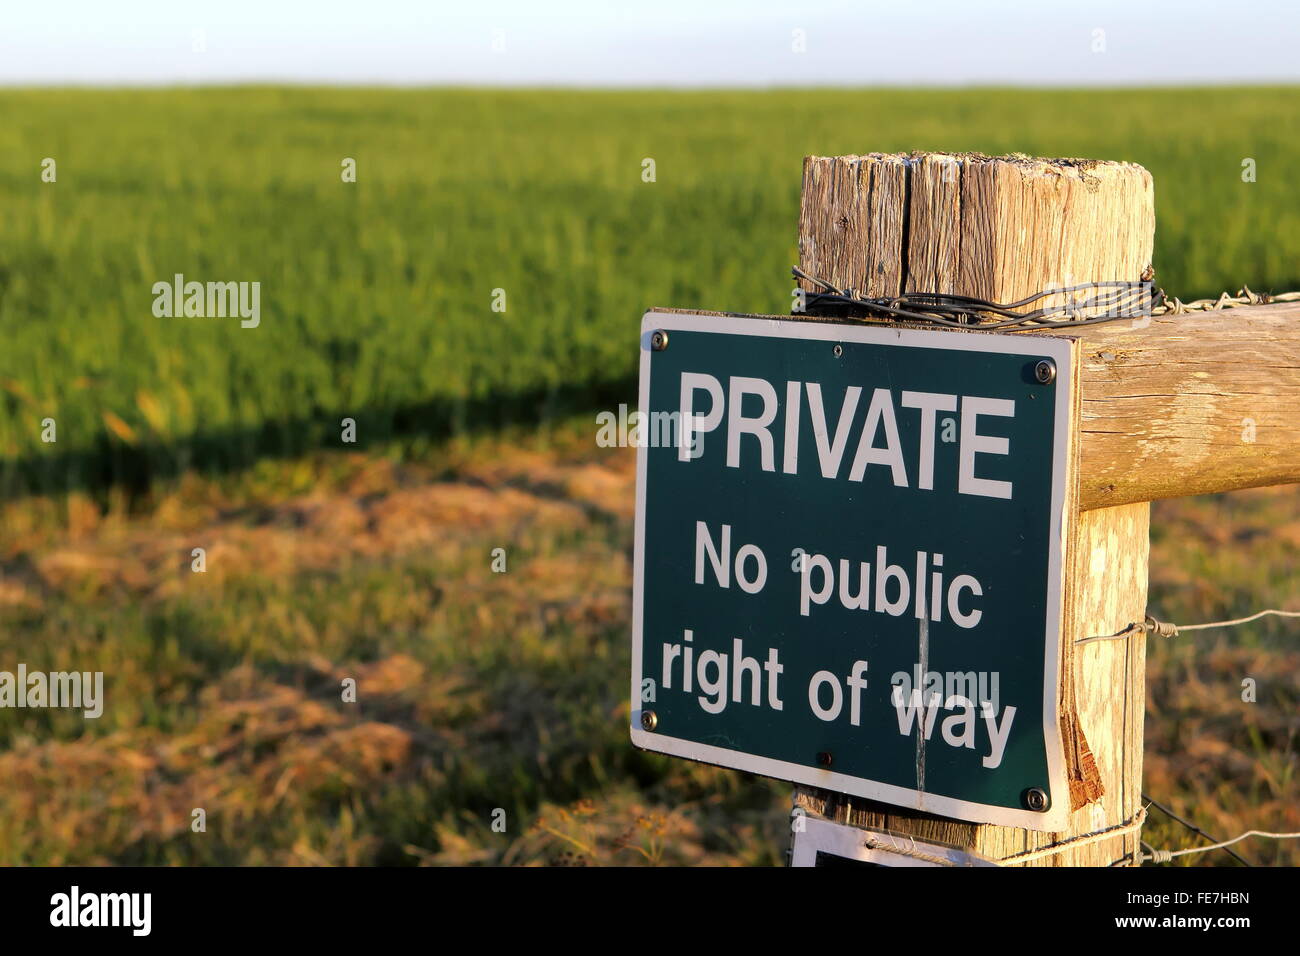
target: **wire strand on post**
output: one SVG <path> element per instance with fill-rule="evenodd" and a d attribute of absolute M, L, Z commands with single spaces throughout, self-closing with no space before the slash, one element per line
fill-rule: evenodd
<path fill-rule="evenodd" d="M 1102 641 L 1120 640 L 1144 632 L 1167 638 L 1177 637 L 1179 633 L 1240 625 L 1271 615 L 1287 618 L 1300 618 L 1300 611 L 1292 611 L 1276 609 L 1266 609 L 1245 617 L 1229 620 L 1190 625 L 1180 625 L 1159 621 L 1148 615 L 1143 623 L 1131 623 L 1119 632 L 1109 635 L 1099 635 L 1076 640 L 1074 644 L 1079 645 Z"/>

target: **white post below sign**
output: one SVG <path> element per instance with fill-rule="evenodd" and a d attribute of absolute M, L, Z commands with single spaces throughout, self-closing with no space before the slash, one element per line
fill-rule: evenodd
<path fill-rule="evenodd" d="M 861 865 L 891 867 L 989 867 L 997 864 L 977 853 L 946 845 L 917 840 L 911 837 L 873 829 L 853 827 L 814 817 L 805 817 L 796 821 L 790 854 L 790 867 L 829 867 L 847 865 Z"/>

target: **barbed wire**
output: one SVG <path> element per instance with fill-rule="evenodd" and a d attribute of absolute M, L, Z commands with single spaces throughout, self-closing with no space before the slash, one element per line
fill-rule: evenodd
<path fill-rule="evenodd" d="M 1131 623 L 1117 633 L 1110 635 L 1099 635 L 1076 640 L 1074 644 L 1079 645 L 1102 641 L 1120 640 L 1141 633 L 1153 633 L 1159 636 L 1169 638 L 1175 637 L 1182 633 L 1224 627 L 1229 627 L 1251 622 L 1270 615 L 1288 618 L 1300 618 L 1300 611 L 1292 611 L 1276 609 L 1264 609 L 1248 616 L 1229 620 L 1190 625 L 1181 625 L 1159 621 L 1147 614 L 1144 622 Z"/>
<path fill-rule="evenodd" d="M 1293 292 L 1271 295 L 1252 292 L 1248 286 L 1243 286 L 1234 298 L 1224 291 L 1217 299 L 1199 299 L 1184 304 L 1175 296 L 1171 301 L 1161 288 L 1157 293 L 1163 303 L 1153 309 L 1152 315 L 1175 315 L 1198 311 L 1214 311 L 1236 307 L 1300 301 L 1300 292 Z"/>
<path fill-rule="evenodd" d="M 1179 857 L 1226 848 L 1250 837 L 1257 837 L 1281 840 L 1288 839 L 1300 839 L 1300 832 L 1282 833 L 1277 833 L 1255 830 L 1250 830 L 1230 840 L 1204 847 L 1196 847 L 1179 850 L 1165 850 L 1149 848 L 1151 853 L 1141 857 L 1140 862 L 1167 863 Z"/>
<path fill-rule="evenodd" d="M 1216 299 L 1202 299 L 1184 303 L 1176 297 L 1170 299 L 1162 289 L 1155 289 L 1148 275 L 1138 282 L 1120 281 L 1092 282 L 1044 290 L 1014 302 L 998 303 L 977 297 L 956 294 L 911 292 L 887 297 L 864 297 L 851 288 L 842 289 L 795 266 L 790 269 L 793 277 L 818 287 L 823 291 L 799 290 L 801 312 L 836 311 L 845 317 L 909 321 L 949 328 L 978 328 L 985 331 L 1014 329 L 1025 330 L 1082 326 L 1108 322 L 1300 300 L 1300 291 L 1278 294 L 1255 293 L 1244 285 L 1234 297 L 1225 292 Z M 1042 305 L 1028 312 L 1015 311 L 1057 296 L 1069 297 L 1063 305 Z"/>
<path fill-rule="evenodd" d="M 1145 793 L 1143 793 L 1141 798 L 1148 801 L 1148 807 L 1154 806 L 1168 817 L 1187 828 L 1197 835 L 1216 844 L 1228 854 L 1245 866 L 1253 865 L 1225 844 L 1220 844 L 1215 838 L 1199 827 L 1178 815 Z M 1157 851 L 1143 841 L 1142 846 L 1150 852 L 1153 858 Z"/>

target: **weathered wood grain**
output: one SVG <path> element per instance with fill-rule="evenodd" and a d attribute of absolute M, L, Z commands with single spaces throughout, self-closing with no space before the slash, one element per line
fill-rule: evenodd
<path fill-rule="evenodd" d="M 1139 282 L 1150 273 L 1154 228 L 1153 180 L 1144 168 L 1130 163 L 950 154 L 873 155 L 805 158 L 799 230 L 800 267 L 809 274 L 875 298 L 899 292 L 952 292 L 1008 303 L 1047 289 L 1093 282 Z M 1078 304 L 1084 294 L 1061 294 L 1021 308 Z M 1098 314 L 1100 308 L 1080 310 L 1082 315 Z"/>
<path fill-rule="evenodd" d="M 1077 330 L 1083 349 L 1082 390 L 1082 507 L 1087 508 L 1170 497 L 1300 482 L 1300 302 L 1153 318 L 1145 328 L 1141 322 L 1118 321 Z"/>
<path fill-rule="evenodd" d="M 907 252 L 908 274 L 905 292 L 956 293 L 959 286 L 958 267 L 960 256 L 960 241 L 961 163 L 956 157 L 944 154 L 927 154 L 918 158 L 911 166 L 911 176 L 909 244 Z"/>
<path fill-rule="evenodd" d="M 1073 814 L 1072 831 L 1087 832 L 1134 818 L 1140 806 L 1145 707 L 1145 636 L 1110 642 L 1097 642 L 1074 647 L 1075 700 L 1077 717 L 1095 745 L 1093 752 L 1106 793 Z M 1131 622 L 1143 620 L 1147 602 L 1150 504 L 1143 502 L 1083 512 L 1074 534 L 1071 617 L 1074 638 L 1117 633 Z M 1134 833 L 1070 851 L 1057 865 L 1106 865 L 1126 857 L 1136 865 L 1139 834 Z"/>
<path fill-rule="evenodd" d="M 883 297 L 897 295 L 902 291 L 906 273 L 906 266 L 904 257 L 908 182 L 908 169 L 906 161 L 902 157 L 872 153 L 870 160 L 872 175 L 871 214 L 871 240 L 867 257 L 866 296 Z"/>
<path fill-rule="evenodd" d="M 883 154 L 826 158 L 809 157 L 805 160 L 800 222 L 800 260 L 805 270 L 818 275 L 840 288 L 849 288 L 870 297 L 897 295 L 902 289 L 904 263 L 903 246 L 906 207 L 907 163 L 903 157 Z"/>
<path fill-rule="evenodd" d="M 1110 281 L 1138 283 L 1150 270 L 1154 230 L 1154 201 L 1151 175 L 1142 167 L 1125 163 L 1017 159 L 974 157 L 961 163 L 960 246 L 960 281 L 955 291 L 1006 304 L 1047 289 Z M 1083 295 L 1046 297 L 1022 309 L 1078 303 Z M 1102 309 L 1081 309 L 1081 315 L 1099 314 Z"/>

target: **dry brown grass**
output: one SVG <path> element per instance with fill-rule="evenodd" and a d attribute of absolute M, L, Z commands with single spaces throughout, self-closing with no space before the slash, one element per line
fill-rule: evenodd
<path fill-rule="evenodd" d="M 776 862 L 783 851 L 788 788 L 739 774 L 633 753 L 624 736 L 634 454 L 591 448 L 589 435 L 575 429 L 517 445 L 508 440 L 455 444 L 421 465 L 344 454 L 314 462 L 302 494 L 269 495 L 264 484 L 187 480 L 142 510 L 103 510 L 82 499 L 8 504 L 0 513 L 0 618 L 27 641 L 41 640 L 62 607 L 102 614 L 110 708 L 134 702 L 86 734 L 75 724 L 10 723 L 0 767 L 0 851 L 6 861 L 77 862 L 724 864 Z M 1149 677 L 1146 790 L 1223 837 L 1249 828 L 1300 829 L 1295 768 L 1300 647 L 1270 626 L 1153 644 Z M 1295 488 L 1156 505 L 1152 605 L 1159 616 L 1186 622 L 1295 599 L 1300 536 Z M 134 642 L 114 643 L 113 629 L 141 615 L 169 621 Z M 1146 838 L 1158 846 L 1187 847 L 1190 836 L 1153 815 Z M 1248 846 L 1241 852 L 1262 862 L 1296 863 L 1295 846 Z M 192 649 L 174 620 L 200 628 L 211 617 L 221 626 Z M 59 652 L 78 659 L 93 638 L 73 628 Z M 488 826 L 493 807 L 509 807 L 509 825 L 502 835 Z M 1239 682 L 1248 675 L 1259 682 L 1258 703 L 1242 702 Z M 490 573 L 492 548 L 508 548 L 509 573 Z M 207 574 L 190 573 L 190 548 L 207 548 Z M 360 704 L 342 704 L 339 689 L 345 678 L 356 679 Z M 208 833 L 190 830 L 194 806 L 208 810 Z"/>

